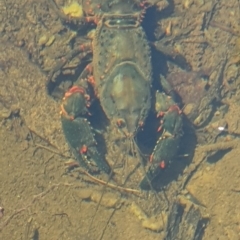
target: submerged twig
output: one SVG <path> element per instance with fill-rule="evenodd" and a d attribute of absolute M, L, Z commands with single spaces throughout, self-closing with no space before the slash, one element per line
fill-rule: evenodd
<path fill-rule="evenodd" d="M 200 146 L 195 150 L 197 151 L 204 152 L 206 154 L 213 151 L 220 151 L 230 149 L 236 148 L 240 143 L 239 139 L 233 139 L 235 140 L 221 142 L 207 145 L 201 146 Z"/>
<path fill-rule="evenodd" d="M 57 149 L 56 150 L 46 146 L 39 144 L 35 143 L 36 148 L 40 148 L 44 149 L 48 151 L 56 154 L 66 158 L 70 158 L 67 156 L 66 156 L 63 154 Z"/>
<path fill-rule="evenodd" d="M 141 192 L 139 190 L 128 188 L 126 188 L 112 184 L 97 178 L 93 176 L 89 173 L 88 172 L 81 169 L 78 169 L 79 172 L 86 175 L 87 176 L 92 180 L 95 182 L 105 186 L 119 191 L 135 194 L 139 196 Z"/>
<path fill-rule="evenodd" d="M 222 23 L 219 23 L 215 21 L 212 21 L 208 24 L 212 27 L 218 28 L 220 29 L 231 34 L 235 36 L 239 36 L 240 34 L 239 32 L 235 31 L 232 29 L 226 26 L 222 25 Z"/>

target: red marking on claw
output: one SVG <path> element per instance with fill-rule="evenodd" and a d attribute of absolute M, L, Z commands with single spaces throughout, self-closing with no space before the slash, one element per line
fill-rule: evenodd
<path fill-rule="evenodd" d="M 89 76 L 88 78 L 88 82 L 92 85 L 95 85 L 95 80 L 93 76 Z"/>
<path fill-rule="evenodd" d="M 165 113 L 161 111 L 157 114 L 157 118 L 162 117 L 163 117 Z"/>
<path fill-rule="evenodd" d="M 74 86 L 71 88 L 66 92 L 64 97 L 68 97 L 75 93 L 78 93 L 85 94 L 85 92 L 84 88 L 78 87 L 79 86 Z"/>
<path fill-rule="evenodd" d="M 90 73 L 94 72 L 93 71 L 93 68 L 89 63 L 86 67 L 87 71 Z"/>
<path fill-rule="evenodd" d="M 149 160 L 150 163 L 154 162 L 153 161 L 153 154 L 151 154 Z"/>
<path fill-rule="evenodd" d="M 159 166 L 162 170 L 163 169 L 167 166 L 166 165 L 165 161 L 161 161 L 159 164 Z"/>
<path fill-rule="evenodd" d="M 86 154 L 88 150 L 88 147 L 85 145 L 84 144 L 80 150 L 81 155 L 82 154 Z"/>
<path fill-rule="evenodd" d="M 178 111 L 179 114 L 182 114 L 182 109 L 181 111 L 178 105 L 172 105 L 169 109 L 168 111 Z"/>
<path fill-rule="evenodd" d="M 157 132 L 160 132 L 161 131 L 163 126 L 161 125 L 163 125 L 163 121 L 161 119 L 160 124 L 160 125 L 158 129 L 157 128 Z"/>
<path fill-rule="evenodd" d="M 61 105 L 61 108 L 60 115 L 62 115 L 66 117 L 70 120 L 73 121 L 75 119 L 74 116 L 69 115 L 66 111 L 63 105 Z"/>
<path fill-rule="evenodd" d="M 90 101 L 90 96 L 87 94 L 84 95 L 84 96 L 87 101 Z"/>

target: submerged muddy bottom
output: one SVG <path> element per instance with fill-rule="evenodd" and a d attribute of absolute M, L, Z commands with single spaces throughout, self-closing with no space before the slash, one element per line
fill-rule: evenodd
<path fill-rule="evenodd" d="M 239 61 L 238 10 L 238 2 L 233 0 L 215 5 L 214 1 L 204 4 L 199 1 L 174 1 L 177 18 L 169 16 L 160 21 L 161 27 L 166 28 L 172 24 L 172 37 L 179 35 L 174 47 L 183 53 L 191 64 L 194 71 L 217 65 L 220 59 L 227 58 L 220 87 L 222 104 L 228 107 L 217 107 L 215 117 L 224 121 L 226 127 L 222 135 L 216 134 L 217 123 L 213 122 L 198 132 L 198 144 L 192 157 L 179 157 L 171 170 L 164 174 L 159 180 L 165 191 L 160 191 L 157 198 L 153 192 L 140 193 L 140 196 L 129 193 L 120 194 L 119 190 L 106 188 L 101 200 L 103 186 L 95 182 L 85 174 L 76 172 L 67 173 L 65 163 L 69 158 L 69 152 L 62 133 L 59 116 L 59 103 L 48 96 L 45 90 L 46 77 L 40 70 L 39 65 L 50 68 L 54 65 L 60 45 L 64 47 L 60 50 L 67 53 L 70 47 L 65 43 L 71 40 L 71 33 L 68 29 L 61 42 L 56 33 L 64 28 L 49 9 L 44 1 L 39 2 L 41 8 L 36 7 L 36 1 L 26 1 L 6 5 L 1 2 L 0 9 L 3 19 L 0 28 L 0 36 L 3 40 L 0 44 L 0 171 L 0 207 L 4 207 L 4 214 L 0 216 L 0 239 L 57 239 L 107 239 L 164 239 L 164 222 L 166 222 L 167 206 L 165 195 L 170 203 L 176 200 L 177 193 L 182 196 L 180 200 L 187 204 L 194 204 L 200 211 L 203 217 L 209 219 L 202 239 L 235 240 L 240 239 L 240 216 L 238 212 L 240 208 L 239 195 L 240 167 L 239 163 L 240 145 L 239 135 L 240 131 L 239 76 L 238 67 Z M 119 159 L 118 180 L 122 184 L 127 173 L 132 171 L 137 164 L 136 159 L 129 156 L 124 169 L 121 165 L 121 150 L 107 142 L 108 150 L 107 160 Z M 131 177 L 126 187 L 139 191 L 138 185 L 143 173 L 140 168 Z M 56 37 L 48 47 L 39 47 L 39 39 L 47 32 Z M 213 12 L 213 20 L 206 30 L 202 30 L 202 15 L 209 17 Z M 190 141 L 184 139 L 185 147 L 181 152 L 190 154 Z M 43 55 L 43 60 L 34 64 L 34 58 L 39 60 Z M 184 195 L 186 191 L 192 195 L 192 199 Z M 225 28 L 216 23 L 227 23 Z M 95 176 L 106 181 L 106 176 Z M 179 67 L 171 65 L 170 69 L 175 70 Z M 192 134 L 186 132 L 186 139 Z M 187 31 L 182 35 L 177 31 Z M 229 24 L 233 28 L 226 28 Z M 183 169 L 179 173 L 178 168 Z M 138 207 L 144 210 L 144 214 Z"/>

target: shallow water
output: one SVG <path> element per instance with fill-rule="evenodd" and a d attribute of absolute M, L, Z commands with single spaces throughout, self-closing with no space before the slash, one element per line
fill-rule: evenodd
<path fill-rule="evenodd" d="M 60 100 L 49 97 L 45 89 L 46 76 L 44 72 L 52 68 L 58 59 L 70 51 L 74 40 L 72 28 L 64 27 L 54 11 L 45 1 L 14 1 L 0 2 L 0 85 L 0 133 L 0 207 L 4 207 L 4 213 L 0 220 L 0 239 L 132 239 L 164 239 L 166 218 L 169 214 L 168 206 L 178 199 L 186 206 L 194 205 L 208 221 L 202 239 L 239 239 L 239 186 L 240 168 L 238 163 L 240 127 L 238 123 L 240 118 L 239 93 L 239 8 L 238 1 L 231 0 L 226 3 L 216 1 L 171 1 L 169 6 L 163 1 L 159 1 L 159 8 L 165 8 L 161 13 L 153 9 L 149 9 L 143 26 L 147 29 L 150 41 L 158 40 L 165 28 L 168 35 L 159 39 L 167 40 L 166 44 L 186 58 L 187 63 L 191 65 L 193 73 L 204 72 L 198 79 L 192 79 L 191 84 L 208 81 L 212 93 L 204 92 L 201 85 L 196 84 L 196 92 L 203 94 L 200 99 L 205 98 L 212 100 L 212 95 L 216 94 L 213 111 L 205 123 L 195 128 L 186 120 L 180 152 L 172 164 L 159 178 L 158 192 L 139 192 L 139 183 L 144 173 L 135 157 L 126 154 L 127 146 L 116 141 L 116 137 L 123 137 L 110 128 L 105 128 L 104 118 L 97 112 L 91 117 L 98 116 L 100 124 L 93 121 L 100 133 L 104 128 L 104 144 L 99 144 L 111 165 L 116 164 L 116 178 L 110 181 L 114 188 L 106 188 L 85 173 L 76 171 L 66 172 L 65 162 L 72 158 L 62 133 L 59 112 Z M 180 58 L 175 60 L 168 56 L 153 51 L 154 76 L 158 76 L 159 72 L 170 78 L 172 72 L 179 77 L 190 69 Z M 59 85 L 66 90 L 82 69 L 81 65 L 74 76 L 73 72 L 80 60 L 76 58 L 69 63 L 64 72 L 70 80 Z M 149 127 L 149 131 L 144 131 L 144 135 L 139 136 L 143 153 L 149 153 L 153 143 L 152 133 L 156 132 Z M 43 47 L 38 40 L 45 36 L 50 42 Z M 116 185 L 122 185 L 130 173 L 121 195 Z M 108 177 L 102 174 L 94 176 L 106 182 Z M 188 96 L 192 94 L 188 84 L 183 89 L 189 89 Z M 84 35 L 88 29 L 82 29 L 80 34 Z M 158 228 L 159 232 L 154 231 L 153 222 Z M 88 58 L 84 58 L 83 65 L 87 64 Z M 81 43 L 82 37 L 75 41 Z M 64 1 L 55 1 L 60 5 Z M 155 44 L 160 48 L 160 41 Z M 207 107 L 200 104 L 199 108 Z M 222 132 L 218 127 L 224 127 Z M 125 191 L 130 188 L 130 193 Z"/>

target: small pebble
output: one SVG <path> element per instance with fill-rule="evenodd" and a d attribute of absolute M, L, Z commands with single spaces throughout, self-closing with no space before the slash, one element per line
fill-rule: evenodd
<path fill-rule="evenodd" d="M 42 35 L 38 41 L 38 45 L 41 46 L 45 45 L 48 41 L 50 39 L 45 35 L 43 35 L 43 37 Z"/>
<path fill-rule="evenodd" d="M 52 45 L 55 40 L 55 36 L 53 35 L 52 35 L 45 44 L 45 46 L 49 47 L 50 46 Z"/>
<path fill-rule="evenodd" d="M 4 215 L 4 208 L 2 207 L 0 207 L 0 220 Z"/>
<path fill-rule="evenodd" d="M 0 110 L 0 119 L 5 119 L 9 118 L 12 112 L 11 111 L 11 110 L 4 108 Z"/>

